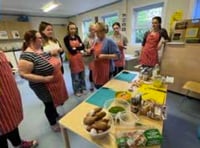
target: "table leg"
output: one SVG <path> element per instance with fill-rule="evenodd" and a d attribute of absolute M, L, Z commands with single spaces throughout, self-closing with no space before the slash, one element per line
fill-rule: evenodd
<path fill-rule="evenodd" d="M 63 137 L 64 141 L 64 144 L 65 148 L 70 148 L 70 143 L 67 129 L 65 128 L 61 125 L 60 124 L 61 133 Z"/>

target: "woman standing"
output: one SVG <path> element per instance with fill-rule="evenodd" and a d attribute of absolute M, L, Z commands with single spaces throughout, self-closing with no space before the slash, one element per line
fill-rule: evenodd
<path fill-rule="evenodd" d="M 95 86 L 97 89 L 101 87 L 110 79 L 111 75 L 112 72 L 113 74 L 114 68 L 114 59 L 118 59 L 120 57 L 120 53 L 118 48 L 116 44 L 113 40 L 106 37 L 106 27 L 104 23 L 99 22 L 97 23 L 96 24 L 96 34 L 98 39 L 97 40 L 96 44 L 94 45 L 94 49 L 93 53 L 95 58 L 93 62 L 94 64 L 93 71 L 93 78 Z"/>
<path fill-rule="evenodd" d="M 8 141 L 9 139 L 13 146 L 23 148 L 32 148 L 36 146 L 37 145 L 37 141 L 23 141 L 20 136 L 18 127 L 23 118 L 23 114 L 22 105 L 20 94 L 18 90 L 17 85 L 13 76 L 13 74 L 10 66 L 8 61 L 7 61 L 6 57 L 2 51 L 0 51 L 0 148 L 8 148 L 8 144 L 7 139 Z"/>
<path fill-rule="evenodd" d="M 162 23 L 161 17 L 159 17 L 157 16 L 152 19 L 152 29 L 149 31 L 145 33 L 144 38 L 142 44 L 142 48 L 140 58 L 140 64 L 143 66 L 154 67 L 157 63 L 158 65 L 158 50 L 160 50 L 161 46 L 165 41 L 164 42 L 165 38 L 167 41 L 168 37 L 166 30 L 161 28 L 161 21 Z"/>
<path fill-rule="evenodd" d="M 23 48 L 23 52 L 20 57 L 19 64 L 19 72 L 21 76 L 29 81 L 29 85 L 30 87 L 35 93 L 45 106 L 45 114 L 52 128 L 52 130 L 56 132 L 59 131 L 59 126 L 57 123 L 57 119 L 59 116 L 56 110 L 55 106 L 61 105 L 68 97 L 63 77 L 60 69 L 61 65 L 60 61 L 57 57 L 60 51 L 55 49 L 56 50 L 51 50 L 50 53 L 46 53 L 42 51 L 41 46 L 42 48 L 42 38 L 39 32 L 38 32 L 34 30 L 29 30 L 31 31 L 26 32 L 24 36 L 24 40 L 25 40 Z"/>
<path fill-rule="evenodd" d="M 95 33 L 96 29 L 96 25 L 94 24 L 90 24 L 89 29 L 89 33 L 87 37 L 85 38 L 84 43 L 87 56 L 89 56 L 89 60 L 90 58 L 89 62 L 90 62 L 88 66 L 89 66 L 89 75 L 90 87 L 90 91 L 94 91 L 94 85 L 92 77 L 92 72 L 93 64 L 92 59 L 93 61 L 93 57 L 91 53 L 92 53 L 94 49 L 93 50 L 96 41 L 96 37 Z"/>
<path fill-rule="evenodd" d="M 68 51 L 69 57 L 69 66 L 71 70 L 72 83 L 74 91 L 74 94 L 79 97 L 84 93 L 86 93 L 85 75 L 84 68 L 84 63 L 82 55 L 81 51 L 82 52 L 84 52 L 85 47 L 80 38 L 77 34 L 77 29 L 76 25 L 72 22 L 70 22 L 67 27 L 68 35 L 64 37 L 64 42 L 66 47 Z"/>
<path fill-rule="evenodd" d="M 43 50 L 44 52 L 48 52 L 55 49 L 59 49 L 61 51 L 59 55 L 59 57 L 62 63 L 63 63 L 62 56 L 62 55 L 64 52 L 59 42 L 56 38 L 53 37 L 53 28 L 52 24 L 51 24 L 47 22 L 41 22 L 39 26 L 39 31 L 43 38 Z M 62 73 L 64 73 L 64 69 L 62 64 L 61 69 Z"/>
<path fill-rule="evenodd" d="M 128 43 L 128 39 L 120 32 L 120 29 L 121 27 L 119 22 L 114 22 L 116 23 L 113 23 L 112 27 L 114 31 L 114 33 L 112 37 L 112 38 L 116 43 L 117 44 L 121 54 L 120 59 L 115 61 L 115 68 L 114 75 L 115 75 L 124 69 L 125 64 L 125 60 L 124 49 L 126 49 L 125 45 L 126 47 Z"/>

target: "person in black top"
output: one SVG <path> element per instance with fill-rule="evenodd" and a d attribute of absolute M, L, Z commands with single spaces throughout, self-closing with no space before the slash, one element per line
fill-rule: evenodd
<path fill-rule="evenodd" d="M 77 34 L 77 29 L 76 25 L 72 22 L 70 22 L 67 27 L 68 35 L 67 34 L 64 38 L 64 42 L 66 47 L 68 51 L 69 59 L 69 64 L 71 72 L 72 82 L 73 87 L 74 91 L 74 94 L 79 97 L 84 93 L 86 93 L 85 76 L 84 68 L 84 64 L 82 54 L 84 51 L 85 47 L 80 38 Z"/>

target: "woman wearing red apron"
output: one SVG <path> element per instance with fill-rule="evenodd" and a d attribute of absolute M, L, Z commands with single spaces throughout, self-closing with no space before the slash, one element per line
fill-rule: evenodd
<path fill-rule="evenodd" d="M 111 74 L 114 70 L 114 63 L 113 59 L 118 59 L 120 56 L 119 50 L 115 42 L 114 41 L 108 38 L 106 38 L 106 27 L 104 23 L 99 22 L 99 23 L 96 24 L 96 34 L 98 39 L 97 40 L 96 44 L 94 45 L 94 49 L 93 53 L 95 58 L 93 64 L 94 62 L 93 73 L 93 78 L 95 86 L 97 89 L 101 87 L 107 82 L 109 81 L 110 77 L 110 72 Z"/>
<path fill-rule="evenodd" d="M 61 64 L 59 59 L 57 57 L 58 53 L 59 55 L 59 50 L 50 51 L 50 53 L 43 52 L 41 48 L 42 44 L 42 38 L 40 33 L 34 30 L 30 30 L 25 33 L 24 37 L 25 43 L 24 41 L 23 51 L 21 55 L 20 54 L 19 67 L 19 72 L 21 76 L 29 81 L 29 85 L 30 87 L 35 93 L 45 106 L 45 114 L 53 131 L 57 132 L 60 130 L 57 121 L 59 114 L 57 113 L 56 106 L 60 105 L 64 103 L 68 97 L 67 93 L 62 74 L 60 68 Z M 53 58 L 52 55 L 56 55 Z"/>
<path fill-rule="evenodd" d="M 79 97 L 84 93 L 86 93 L 85 75 L 84 68 L 84 64 L 82 54 L 81 52 L 84 52 L 84 45 L 81 40 L 79 36 L 75 33 L 77 33 L 77 28 L 75 24 L 71 22 L 70 22 L 67 27 L 69 35 L 65 36 L 64 41 L 66 47 L 68 51 L 69 57 L 69 65 L 71 72 L 72 81 L 72 85 L 74 90 L 74 94 Z"/>
<path fill-rule="evenodd" d="M 13 76 L 13 74 L 10 66 L 8 61 L 7 61 L 6 57 L 2 51 L 0 51 L 0 148 L 8 148 L 8 144 L 7 139 L 8 141 L 9 139 L 13 146 L 23 148 L 31 148 L 36 146 L 37 145 L 37 141 L 25 141 L 21 140 L 19 133 L 18 127 L 23 118 L 23 112 L 21 99 L 20 94 L 18 90 L 17 85 Z"/>
<path fill-rule="evenodd" d="M 84 39 L 85 51 L 86 51 L 85 55 L 87 59 L 88 57 L 89 64 L 88 62 L 89 73 L 90 89 L 90 91 L 94 91 L 94 85 L 92 76 L 93 62 L 93 58 L 92 54 L 94 46 L 96 42 L 96 37 L 95 33 L 96 29 L 96 25 L 94 24 L 90 24 L 89 28 L 89 32 L 88 36 Z"/>
<path fill-rule="evenodd" d="M 112 38 L 116 43 L 117 44 L 120 51 L 121 57 L 120 55 L 120 59 L 115 61 L 115 68 L 114 75 L 115 75 L 124 69 L 125 64 L 125 60 L 124 49 L 126 49 L 125 45 L 126 47 L 128 43 L 128 39 L 120 32 L 120 27 L 121 27 L 119 22 L 114 22 L 116 23 L 113 23 L 112 27 L 114 31 L 114 33 L 112 37 Z"/>
<path fill-rule="evenodd" d="M 53 26 L 53 25 L 47 22 L 42 21 L 39 26 L 39 31 L 43 38 L 43 51 L 45 52 L 49 52 L 53 50 L 60 50 L 60 52 L 58 56 L 58 57 L 61 61 L 61 72 L 64 73 L 63 62 L 62 55 L 64 52 L 64 51 L 61 46 L 60 42 L 54 37 Z"/>
<path fill-rule="evenodd" d="M 152 30 L 145 33 L 144 38 L 142 45 L 142 48 L 139 63 L 143 66 L 154 67 L 157 63 L 158 65 L 158 50 L 160 50 L 162 44 L 166 41 L 163 40 L 168 38 L 166 38 L 166 33 L 165 29 L 161 29 L 161 18 L 159 17 L 154 17 L 152 20 Z M 163 37 L 163 39 L 160 38 Z"/>

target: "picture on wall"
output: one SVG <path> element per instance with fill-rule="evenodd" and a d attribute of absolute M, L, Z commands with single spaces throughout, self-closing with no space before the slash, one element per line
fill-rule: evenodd
<path fill-rule="evenodd" d="M 7 31 L 0 31 L 0 39 L 8 39 L 8 35 Z"/>
<path fill-rule="evenodd" d="M 20 37 L 20 35 L 18 31 L 16 30 L 15 30 L 11 31 L 11 32 L 13 39 L 19 39 Z"/>

